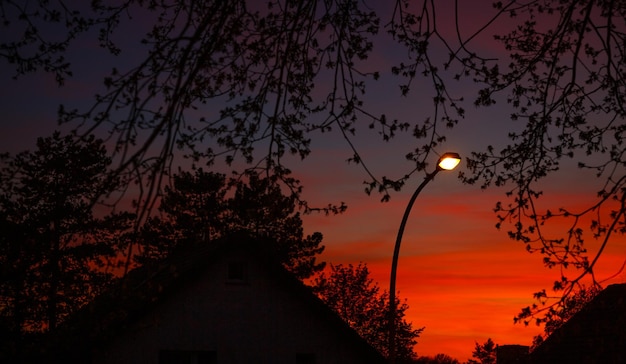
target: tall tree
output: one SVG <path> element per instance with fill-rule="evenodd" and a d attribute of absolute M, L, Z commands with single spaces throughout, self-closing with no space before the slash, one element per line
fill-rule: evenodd
<path fill-rule="evenodd" d="M 304 237 L 301 216 L 296 210 L 297 202 L 295 195 L 285 196 L 278 185 L 270 178 L 263 178 L 253 172 L 229 180 L 222 174 L 197 169 L 193 172 L 181 172 L 173 177 L 173 187 L 166 187 L 159 209 L 161 216 L 149 219 L 143 230 L 143 253 L 137 258 L 142 262 L 162 258 L 178 246 L 201 243 L 206 244 L 217 238 L 239 231 L 244 230 L 251 236 L 269 238 L 277 244 L 267 248 L 274 250 L 278 257 L 292 273 L 301 279 L 307 278 L 324 268 L 325 263 L 316 261 L 316 257 L 323 252 L 322 235 L 318 232 Z"/>
<path fill-rule="evenodd" d="M 330 265 L 328 276 L 324 271 L 313 280 L 313 288 L 319 297 L 368 342 L 386 356 L 388 355 L 388 337 L 389 297 L 388 292 L 381 292 L 378 286 L 369 275 L 369 271 L 366 264 L 360 263 L 356 266 L 350 265 Z M 397 346 L 396 355 L 399 362 L 407 361 L 415 358 L 414 347 L 420 334 L 425 328 L 414 329 L 411 323 L 404 320 L 405 312 L 409 307 L 406 302 L 401 303 L 398 297 L 396 303 Z"/>
<path fill-rule="evenodd" d="M 37 150 L 20 153 L 13 157 L 4 156 L 0 177 L 0 223 L 3 229 L 0 240 L 0 300 L 0 315 L 18 339 L 24 332 L 38 332 L 52 330 L 67 316 L 85 303 L 102 289 L 111 277 L 113 271 L 106 269 L 107 259 L 113 257 L 124 242 L 122 232 L 130 226 L 133 216 L 123 213 L 111 214 L 104 217 L 96 215 L 93 202 L 98 195 L 105 195 L 119 189 L 119 181 L 112 180 L 107 172 L 111 162 L 106 153 L 103 142 L 92 137 L 82 140 L 73 135 L 62 136 L 57 131 L 50 137 L 37 139 Z"/>
<path fill-rule="evenodd" d="M 575 268 L 575 276 L 564 274 L 552 287 L 564 297 L 574 293 L 586 276 L 595 281 L 594 271 L 598 258 L 615 235 L 623 235 L 626 230 L 625 117 L 626 2 L 619 0 L 582 0 L 493 1 L 492 16 L 470 30 L 462 25 L 464 6 L 476 6 L 461 2 L 399 0 L 372 5 L 358 0 L 303 1 L 299 0 L 237 1 L 91 1 L 89 5 L 59 1 L 20 2 L 11 0 L 0 3 L 0 23 L 6 31 L 0 46 L 0 57 L 15 66 L 17 76 L 40 69 L 53 73 L 61 83 L 71 75 L 71 63 L 64 57 L 79 35 L 95 35 L 104 49 L 119 55 L 127 49 L 145 49 L 130 65 L 120 62 L 104 80 L 104 89 L 95 99 L 94 106 L 83 111 L 70 107 L 60 109 L 61 122 L 77 121 L 80 132 L 104 131 L 114 134 L 120 164 L 115 173 L 136 173 L 147 185 L 137 207 L 141 213 L 151 206 L 178 148 L 195 160 L 210 163 L 223 156 L 228 163 L 262 166 L 297 192 L 300 182 L 289 177 L 288 154 L 305 159 L 310 154 L 316 132 L 337 132 L 345 140 L 353 161 L 361 165 L 367 175 L 367 192 L 380 191 L 384 200 L 418 171 L 424 170 L 430 154 L 441 149 L 446 140 L 446 129 L 456 126 L 469 112 L 466 103 L 486 108 L 504 102 L 511 110 L 511 132 L 503 136 L 503 145 L 485 145 L 468 158 L 469 173 L 463 176 L 464 182 L 507 188 L 506 196 L 496 204 L 499 226 L 506 227 L 512 238 L 523 242 L 528 250 L 541 252 L 547 267 Z M 380 175 L 371 170 L 353 141 L 355 134 L 368 127 L 377 130 L 383 140 L 390 140 L 401 131 L 415 136 L 414 148 L 405 152 L 412 165 L 397 177 Z M 603 186 L 590 188 L 588 205 L 576 209 L 563 203 L 543 207 L 543 181 L 569 164 L 596 172 Z M 398 85 L 400 95 L 411 97 L 416 88 L 433 101 L 431 110 L 419 110 L 425 118 L 415 121 L 396 120 L 363 96 L 385 75 Z M 379 41 L 401 50 L 393 65 L 372 61 Z M 123 42 L 113 42 L 121 25 L 138 27 L 136 44 L 126 35 Z M 550 224 L 559 219 L 571 220 L 571 227 L 554 235 L 548 234 Z M 588 256 L 585 241 L 590 237 L 600 240 L 602 247 L 595 256 Z M 475 43 L 488 37 L 502 46 L 497 59 L 491 49 Z M 466 80 L 476 88 L 463 95 L 456 82 Z M 325 207 L 329 211 L 342 211 L 342 205 Z M 65 30 L 65 35 L 45 30 Z M 147 22 L 131 21 L 143 17 Z"/>
<path fill-rule="evenodd" d="M 200 169 L 193 172 L 182 171 L 172 177 L 172 186 L 166 186 L 159 207 L 160 216 L 151 217 L 142 228 L 141 251 L 135 258 L 140 264 L 159 260 L 170 254 L 178 245 L 188 245 L 198 242 L 207 243 L 216 238 L 220 237 L 226 229 L 227 223 L 227 215 L 226 196 L 228 189 L 226 178 L 224 174 L 206 172 Z"/>

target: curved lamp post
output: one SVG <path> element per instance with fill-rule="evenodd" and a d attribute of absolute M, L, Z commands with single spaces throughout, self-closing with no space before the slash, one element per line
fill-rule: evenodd
<path fill-rule="evenodd" d="M 395 244 L 390 277 L 389 302 L 389 320 L 388 318 L 389 332 L 388 340 L 389 348 L 389 359 L 391 363 L 395 363 L 396 355 L 396 319 L 395 321 L 396 311 L 395 297 L 396 289 L 396 276 L 400 247 L 404 230 L 408 219 L 409 214 L 418 195 L 427 184 L 432 181 L 437 173 L 442 170 L 452 170 L 460 163 L 461 159 L 458 153 L 444 153 L 439 159 L 435 170 L 427 175 L 422 183 L 418 187 L 410 199 L 403 216 L 398 232 Z"/>

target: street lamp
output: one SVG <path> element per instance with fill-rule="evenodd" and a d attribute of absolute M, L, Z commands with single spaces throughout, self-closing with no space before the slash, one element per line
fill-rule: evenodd
<path fill-rule="evenodd" d="M 403 216 L 398 232 L 395 244 L 390 277 L 389 304 L 389 316 L 388 320 L 389 330 L 388 342 L 389 346 L 389 358 L 391 363 L 395 363 L 396 355 L 396 319 L 395 321 L 396 311 L 395 297 L 396 289 L 396 277 L 399 252 L 403 234 L 409 214 L 418 195 L 427 184 L 434 179 L 435 175 L 440 171 L 445 170 L 452 170 L 460 163 L 461 159 L 458 153 L 444 153 L 439 159 L 435 170 L 427 175 L 422 183 L 418 187 L 410 199 Z"/>

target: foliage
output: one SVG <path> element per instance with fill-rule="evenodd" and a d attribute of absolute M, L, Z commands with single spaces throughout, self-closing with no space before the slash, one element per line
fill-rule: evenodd
<path fill-rule="evenodd" d="M 111 162 L 101 141 L 92 137 L 82 140 L 73 135 L 62 136 L 57 132 L 50 137 L 37 139 L 37 150 L 22 152 L 13 157 L 3 156 L 4 164 L 0 172 L 0 224 L 3 232 L 0 237 L 0 316 L 16 339 L 27 333 L 53 330 L 64 319 L 98 293 L 110 280 L 112 273 L 108 260 L 114 257 L 125 245 L 129 226 L 133 219 L 130 214 L 118 213 L 101 216 L 95 214 L 93 202 L 96 195 L 104 195 L 114 192 L 119 186 L 119 181 L 111 180 L 107 172 Z"/>
<path fill-rule="evenodd" d="M 461 363 L 457 360 L 446 354 L 440 353 L 439 353 L 432 357 L 428 356 L 421 356 L 413 363 L 420 364 L 459 364 Z"/>
<path fill-rule="evenodd" d="M 225 175 L 197 169 L 193 172 L 182 171 L 173 177 L 173 186 L 165 188 L 159 209 L 162 217 L 151 217 L 142 229 L 142 253 L 137 258 L 140 263 L 148 263 L 162 258 L 178 247 L 194 244 L 207 244 L 216 239 L 243 230 L 251 236 L 267 238 L 276 242 L 275 246 L 267 248 L 274 250 L 278 257 L 292 273 L 302 280 L 325 268 L 325 263 L 316 261 L 316 257 L 324 250 L 321 233 L 304 236 L 300 214 L 295 211 L 297 204 L 294 196 L 285 196 L 278 185 L 269 178 L 262 178 L 252 171 L 244 178 L 234 178 L 227 180 Z"/>
<path fill-rule="evenodd" d="M 388 338 L 389 296 L 387 291 L 381 293 L 377 283 L 373 282 L 369 275 L 369 271 L 366 264 L 360 263 L 356 266 L 350 265 L 330 265 L 328 276 L 324 271 L 313 280 L 313 288 L 319 297 L 368 342 L 386 356 L 388 355 Z M 412 324 L 404 319 L 405 313 L 409 306 L 406 302 L 402 303 L 396 298 L 396 307 L 397 343 L 396 353 L 398 360 L 406 360 L 414 358 L 415 354 L 413 348 L 424 328 L 413 329 Z"/>
<path fill-rule="evenodd" d="M 511 119 L 521 123 L 521 131 L 509 133 L 510 144 L 498 152 L 490 145 L 486 152 L 474 153 L 468 164 L 474 175 L 465 180 L 472 183 L 482 178 L 482 187 L 509 185 L 507 203 L 499 202 L 496 207 L 500 226 L 506 222 L 513 226 L 508 235 L 525 244 L 528 251 L 541 253 L 546 268 L 561 268 L 561 278 L 554 283 L 553 290 L 562 294 L 550 305 L 563 306 L 568 297 L 581 287 L 580 281 L 587 276 L 598 285 L 593 269 L 612 236 L 625 233 L 626 187 L 624 136 L 626 111 L 623 102 L 625 96 L 624 75 L 626 8 L 622 1 L 540 1 L 526 4 L 498 4 L 518 25 L 510 33 L 498 36 L 510 55 L 509 71 L 503 72 L 496 68 L 485 74 L 485 87 L 476 103 L 486 105 L 495 102 L 494 94 L 506 89 L 506 104 L 513 109 Z M 542 208 L 540 198 L 543 194 L 541 182 L 561 169 L 563 165 L 577 165 L 580 169 L 594 171 L 600 182 L 599 189 L 588 194 L 594 201 L 577 211 L 565 205 Z M 560 219 L 567 219 L 572 224 L 563 234 L 551 235 L 549 225 Z M 601 242 L 600 247 L 590 261 L 585 242 L 590 237 Z M 523 310 L 516 319 L 524 321 L 546 310 L 535 307 Z M 549 297 L 543 289 L 534 296 L 545 304 Z M 565 275 L 568 267 L 576 270 L 574 278 Z"/>
<path fill-rule="evenodd" d="M 584 287 L 580 289 L 574 294 L 561 301 L 561 304 L 554 306 L 548 306 L 545 315 L 540 319 L 538 323 L 544 323 L 544 333 L 536 336 L 533 341 L 533 347 L 540 345 L 544 340 L 558 329 L 573 316 L 595 298 L 595 297 L 601 290 L 599 286 L 593 286 L 589 287 Z M 538 306 L 533 309 L 538 309 Z"/>
<path fill-rule="evenodd" d="M 497 346 L 490 337 L 486 342 L 482 344 L 475 343 L 475 348 L 472 354 L 472 358 L 475 358 L 477 360 L 471 359 L 468 362 L 468 364 L 496 364 L 496 350 Z"/>
<path fill-rule="evenodd" d="M 446 128 L 456 126 L 466 115 L 465 102 L 486 108 L 503 101 L 512 111 L 507 146 L 489 145 L 468 157 L 469 172 L 462 176 L 465 182 L 507 188 L 506 198 L 496 204 L 499 227 L 508 226 L 510 237 L 523 242 L 529 251 L 541 253 L 547 268 L 562 268 L 562 277 L 551 287 L 558 293 L 557 306 L 577 290 L 585 276 L 595 282 L 594 267 L 613 236 L 625 233 L 624 215 L 626 207 L 624 76 L 626 3 L 622 1 L 567 0 L 493 1 L 493 16 L 471 31 L 461 26 L 462 3 L 399 0 L 370 7 L 364 0 L 306 1 L 286 0 L 248 1 L 91 1 L 89 5 L 58 1 L 19 2 L 10 0 L 0 3 L 0 19 L 6 36 L 0 44 L 0 57 L 15 66 L 16 76 L 40 70 L 53 73 L 61 84 L 71 75 L 71 64 L 65 57 L 75 38 L 95 35 L 103 48 L 118 56 L 128 49 L 145 50 L 130 64 L 113 65 L 93 106 L 85 110 L 62 107 L 59 112 L 61 122 L 72 122 L 84 136 L 94 132 L 111 134 L 119 164 L 115 174 L 135 177 L 143 188 L 136 207 L 140 220 L 155 202 L 175 155 L 185 154 L 195 163 L 211 164 L 223 160 L 234 168 L 261 169 L 278 178 L 300 198 L 300 182 L 290 176 L 289 162 L 310 155 L 313 136 L 333 132 L 344 138 L 353 162 L 361 165 L 367 175 L 366 192 L 379 191 L 385 201 L 407 181 L 446 141 Z M 352 139 L 363 129 L 375 129 L 386 142 L 401 132 L 411 134 L 417 139 L 406 155 L 412 166 L 398 178 L 379 175 L 370 169 Z M 543 181 L 570 165 L 595 172 L 601 187 L 589 191 L 591 202 L 576 211 L 565 203 L 542 207 Z M 411 96 L 416 88 L 433 101 L 431 110 L 420 110 L 424 119 L 410 122 L 397 120 L 369 104 L 365 95 L 388 75 L 398 85 L 400 95 Z M 406 56 L 382 67 L 372 60 L 380 40 Z M 502 47 L 497 59 L 476 41 L 492 36 Z M 550 235 L 548 225 L 563 219 L 572 222 L 568 230 Z M 476 86 L 470 97 L 455 92 L 460 81 Z M 590 238 L 599 240 L 601 248 L 589 259 L 586 242 Z M 340 213 L 346 206 L 329 205 L 322 210 Z M 519 315 L 525 321 L 540 312 L 531 309 Z M 127 34 L 141 34 L 134 44 Z M 114 41 L 124 28 L 124 41 Z M 576 269 L 574 277 L 564 274 L 570 268 Z M 305 209 L 313 209 L 306 201 L 299 200 Z M 549 298 L 542 290 L 536 297 Z M 125 31 L 132 24 L 137 32 Z M 495 28 L 504 23 L 509 29 Z"/>

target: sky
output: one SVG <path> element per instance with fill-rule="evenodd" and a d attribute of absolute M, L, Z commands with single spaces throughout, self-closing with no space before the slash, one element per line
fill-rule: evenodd
<path fill-rule="evenodd" d="M 466 156 L 488 144 L 501 145 L 506 142 L 506 132 L 519 126 L 509 122 L 506 104 L 488 109 L 472 109 L 460 125 L 450 132 L 444 151 L 458 152 L 464 160 L 454 172 L 441 172 L 423 190 L 411 211 L 401 248 L 397 279 L 398 294 L 409 303 L 407 318 L 416 327 L 425 327 L 415 350 L 420 356 L 444 353 L 463 361 L 469 359 L 476 343 L 483 344 L 489 337 L 499 344 L 531 344 L 533 336 L 543 331 L 534 325 L 513 324 L 513 317 L 524 307 L 534 303 L 532 294 L 544 288 L 549 289 L 561 273 L 544 268 L 539 253 L 529 254 L 522 243 L 508 239 L 506 227 L 496 230 L 495 202 L 504 198 L 504 189 L 481 190 L 478 186 L 462 185 L 457 172 L 466 170 Z M 349 207 L 345 213 L 336 216 L 304 215 L 305 233 L 323 232 L 326 249 L 321 259 L 333 264 L 366 263 L 374 279 L 382 289 L 388 289 L 391 258 L 397 231 L 409 197 L 426 174 L 414 174 L 403 191 L 392 194 L 390 202 L 380 203 L 380 195 L 367 196 L 362 182 L 367 178 L 361 168 L 345 161 L 352 155 L 341 139 L 326 135 L 313 137 L 312 154 L 307 160 L 294 162 L 294 173 L 304 184 L 304 198 L 321 204 L 345 202 Z M 99 85 L 98 73 L 93 71 L 94 64 L 108 69 L 107 58 L 99 58 L 88 42 L 79 47 L 75 76 L 62 88 L 56 86 L 51 76 L 40 73 L 28 75 L 16 81 L 11 80 L 11 70 L 4 60 L 0 61 L 0 152 L 33 149 L 36 137 L 50 135 L 56 128 L 56 111 L 59 103 L 81 104 L 88 101 Z M 411 166 L 403 157 L 413 141 L 404 135 L 388 143 L 382 142 L 371 132 L 365 130 L 355 140 L 370 168 L 380 175 L 399 176 Z M 583 206 L 601 185 L 594 175 L 566 166 L 564 170 L 545 182 L 546 197 L 542 199 L 546 206 L 564 204 L 572 207 Z M 403 99 L 390 85 L 382 84 L 375 87 L 369 102 L 391 114 L 421 120 L 423 108 L 428 107 L 428 92 L 415 91 Z M 602 259 L 598 277 L 609 277 L 622 266 L 626 249 L 626 241 L 621 237 L 612 242 Z M 394 59 L 394 50 L 382 47 L 372 61 L 384 64 Z M 471 6 L 464 9 L 468 19 L 480 19 L 486 12 L 479 7 Z M 488 41 L 479 39 L 476 46 L 486 51 L 498 53 Z M 626 282 L 624 273 L 605 283 Z M 566 231 L 567 225 L 553 227 L 556 234 Z M 468 22 L 461 25 L 474 30 L 478 25 Z M 436 162 L 434 155 L 428 171 L 432 171 Z M 465 85 L 460 84 L 456 91 L 463 93 Z M 598 246 L 591 243 L 591 253 Z"/>
<path fill-rule="evenodd" d="M 476 187 L 463 185 L 453 172 L 440 172 L 432 182 L 424 188 L 413 206 L 401 246 L 397 277 L 399 296 L 409 301 L 408 319 L 416 327 L 425 327 L 416 347 L 418 355 L 432 355 L 445 353 L 461 360 L 469 359 L 476 343 L 483 344 L 489 337 L 498 344 L 513 344 L 530 345 L 534 336 L 543 331 L 535 325 L 514 324 L 513 319 L 521 309 L 535 303 L 531 294 L 545 288 L 549 291 L 554 281 L 559 279 L 561 272 L 544 268 L 539 253 L 529 254 L 522 243 L 509 239 L 505 229 L 499 230 L 495 228 L 497 220 L 492 210 L 495 202 L 503 197 L 501 191 L 482 191 Z M 398 228 L 412 190 L 408 189 L 396 195 L 387 203 L 379 203 L 376 197 L 369 197 L 357 188 L 341 185 L 337 187 L 346 199 L 348 210 L 341 216 L 329 217 L 311 215 L 305 217 L 306 226 L 323 232 L 326 249 L 324 256 L 329 263 L 356 264 L 364 261 L 381 288 L 388 290 L 388 285 L 392 255 Z M 612 244 L 603 257 L 599 277 L 609 277 L 620 268 L 623 263 L 626 245 L 623 239 Z M 551 195 L 554 199 L 576 201 L 584 198 L 583 191 L 564 192 Z M 349 172 L 331 168 L 333 176 L 346 174 L 341 181 L 350 181 Z M 626 282 L 626 276 L 622 274 L 607 283 Z M 352 185 L 358 185 L 358 177 L 354 177 Z M 333 181 L 320 181 L 319 186 Z M 414 180 L 415 186 L 422 181 Z"/>

